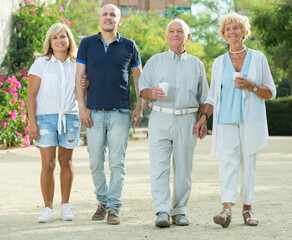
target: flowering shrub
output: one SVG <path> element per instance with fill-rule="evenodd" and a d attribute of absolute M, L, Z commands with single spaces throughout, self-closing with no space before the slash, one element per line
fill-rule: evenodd
<path fill-rule="evenodd" d="M 19 146 L 26 147 L 30 145 L 28 134 L 28 124 L 26 108 L 27 84 L 28 80 L 27 75 L 27 71 L 20 71 L 15 74 L 15 76 L 9 77 L 0 74 L 0 103 L 1 101 L 0 109 L 1 107 L 0 116 L 0 144 L 6 147 Z"/>
<path fill-rule="evenodd" d="M 23 3 L 20 3 L 20 7 L 13 17 L 13 26 L 14 30 L 10 42 L 7 54 L 2 64 L 8 74 L 0 76 L 0 145 L 7 147 L 15 147 L 17 146 L 26 147 L 30 145 L 28 133 L 28 123 L 26 102 L 28 85 L 28 80 L 27 71 L 35 59 L 35 52 L 42 52 L 43 42 L 47 31 L 51 25 L 57 22 L 64 22 L 69 26 L 72 24 L 62 14 L 64 8 L 51 5 L 40 4 L 34 0 L 27 0 Z"/>
<path fill-rule="evenodd" d="M 63 22 L 69 26 L 74 26 L 75 23 L 72 23 L 67 19 L 63 16 L 63 9 L 61 6 L 51 5 L 45 5 L 45 3 L 40 4 L 35 0 L 27 0 L 23 3 L 20 3 L 20 7 L 18 11 L 14 13 L 13 20 L 13 26 L 14 30 L 10 41 L 10 45 L 6 56 L 1 66 L 5 66 L 7 69 L 9 74 L 13 74 L 17 71 L 24 69 L 27 70 L 31 65 L 35 59 L 35 53 L 38 52 L 43 53 L 43 44 L 45 37 L 47 31 L 52 24 L 59 22 Z"/>

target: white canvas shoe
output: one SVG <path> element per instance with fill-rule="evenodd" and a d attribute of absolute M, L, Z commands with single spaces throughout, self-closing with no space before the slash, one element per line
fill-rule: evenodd
<path fill-rule="evenodd" d="M 53 219 L 53 210 L 51 208 L 47 207 L 45 208 L 44 208 L 42 213 L 40 217 L 38 218 L 38 222 L 40 223 L 44 223 L 51 222 Z"/>
<path fill-rule="evenodd" d="M 61 204 L 61 214 L 64 221 L 72 221 L 74 218 L 74 216 L 71 210 L 71 207 L 69 203 L 63 203 L 65 204 Z"/>

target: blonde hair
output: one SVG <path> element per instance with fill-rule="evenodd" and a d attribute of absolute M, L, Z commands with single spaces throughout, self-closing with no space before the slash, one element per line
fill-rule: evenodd
<path fill-rule="evenodd" d="M 167 36 L 169 28 L 172 23 L 179 23 L 181 24 L 184 31 L 184 35 L 187 36 L 188 36 L 189 33 L 190 35 L 190 29 L 187 23 L 184 21 L 180 19 L 176 19 L 172 20 L 167 26 L 166 33 Z"/>
<path fill-rule="evenodd" d="M 219 32 L 221 37 L 225 40 L 224 34 L 225 32 L 225 26 L 233 22 L 233 23 L 237 23 L 241 29 L 243 34 L 243 41 L 247 39 L 250 34 L 250 28 L 249 19 L 245 16 L 240 15 L 234 12 L 230 12 L 230 13 L 224 15 L 220 18 L 219 23 Z"/>
<path fill-rule="evenodd" d="M 43 48 L 43 54 L 38 55 L 37 57 L 46 56 L 48 56 L 48 60 L 50 60 L 53 54 L 53 52 L 51 46 L 51 39 L 58 34 L 61 30 L 65 30 L 67 36 L 69 40 L 69 44 L 67 56 L 71 59 L 70 60 L 74 61 L 76 60 L 77 52 L 77 48 L 74 40 L 73 35 L 71 31 L 65 24 L 59 23 L 55 23 L 49 28 L 46 34 L 46 35 Z"/>

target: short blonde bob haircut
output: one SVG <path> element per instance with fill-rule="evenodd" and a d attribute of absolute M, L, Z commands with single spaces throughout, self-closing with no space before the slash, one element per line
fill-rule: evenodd
<path fill-rule="evenodd" d="M 250 34 L 250 28 L 249 19 L 245 16 L 240 15 L 234 12 L 230 12 L 230 13 L 224 15 L 220 18 L 219 23 L 219 30 L 218 30 L 222 38 L 225 40 L 224 34 L 225 32 L 225 26 L 233 22 L 233 23 L 237 23 L 241 29 L 243 34 L 243 41 L 247 39 Z"/>
<path fill-rule="evenodd" d="M 55 36 L 63 29 L 64 29 L 66 33 L 69 40 L 69 46 L 67 52 L 67 56 L 74 62 L 75 62 L 77 54 L 77 48 L 74 40 L 73 35 L 71 31 L 65 24 L 60 23 L 56 23 L 52 25 L 47 32 L 46 35 L 43 48 L 43 54 L 42 54 L 36 57 L 47 56 L 48 56 L 48 60 L 50 60 L 53 54 L 53 51 L 51 47 L 51 39 Z"/>

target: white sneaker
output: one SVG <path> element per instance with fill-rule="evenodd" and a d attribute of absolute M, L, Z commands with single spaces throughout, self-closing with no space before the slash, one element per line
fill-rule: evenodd
<path fill-rule="evenodd" d="M 44 208 L 42 213 L 40 217 L 38 218 L 38 222 L 40 223 L 44 223 L 51 222 L 53 219 L 53 210 L 51 208 L 47 207 L 45 208 Z"/>
<path fill-rule="evenodd" d="M 71 207 L 69 203 L 63 203 L 65 204 L 61 204 L 61 214 L 64 221 L 72 221 L 74 218 L 74 216 L 71 210 Z"/>

